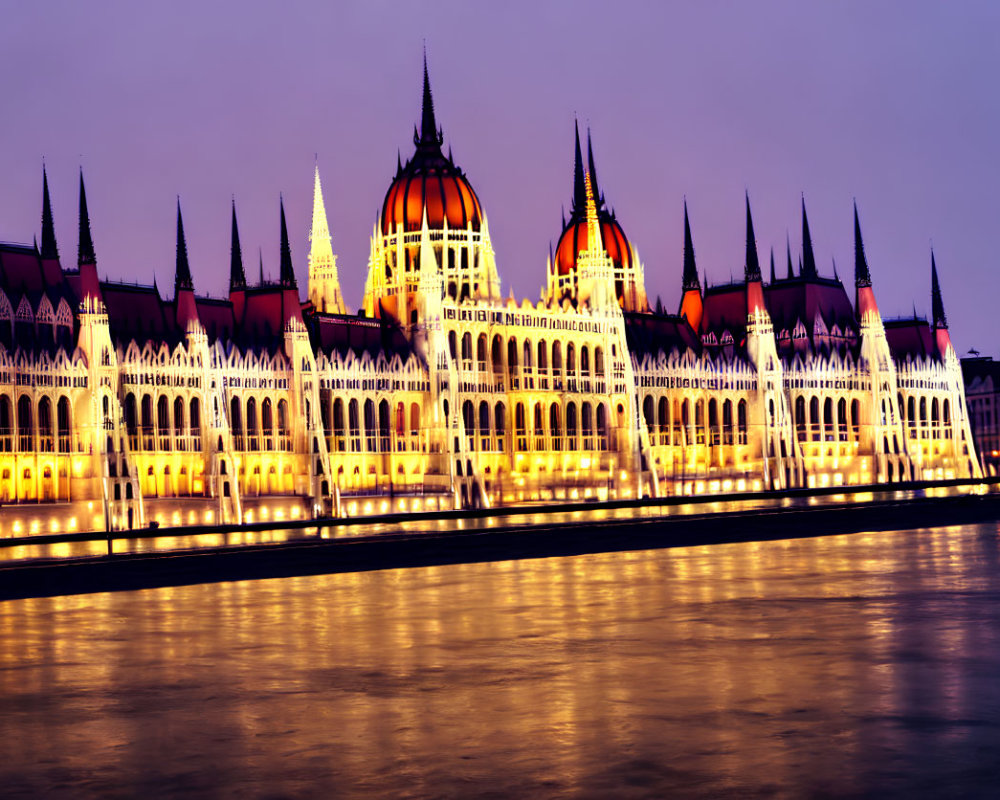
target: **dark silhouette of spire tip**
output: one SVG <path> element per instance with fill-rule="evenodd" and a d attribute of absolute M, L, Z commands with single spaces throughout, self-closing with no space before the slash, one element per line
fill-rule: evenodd
<path fill-rule="evenodd" d="M 81 166 L 80 173 L 80 201 L 78 265 L 96 265 L 96 256 L 91 233 L 89 215 L 87 204 L 84 180 Z"/>
<path fill-rule="evenodd" d="M 43 158 L 43 199 L 42 222 L 41 258 L 48 260 L 58 260 L 59 256 L 54 229 L 54 225 L 47 179 L 47 173 Z"/>
<path fill-rule="evenodd" d="M 178 195 L 177 208 L 177 244 L 175 276 L 175 295 L 184 290 L 193 290 L 193 284 L 188 259 L 181 209 Z"/>

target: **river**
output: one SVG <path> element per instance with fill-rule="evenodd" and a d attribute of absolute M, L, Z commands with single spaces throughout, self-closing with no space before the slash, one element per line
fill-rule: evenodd
<path fill-rule="evenodd" d="M 827 796 L 995 796 L 1000 773 L 1000 524 L 215 584 L 0 602 L 0 794 L 6 797 L 500 797 Z"/>

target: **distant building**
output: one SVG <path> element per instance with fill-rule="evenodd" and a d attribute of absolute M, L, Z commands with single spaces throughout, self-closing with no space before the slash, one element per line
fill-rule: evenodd
<path fill-rule="evenodd" d="M 679 313 L 673 314 L 647 300 L 642 262 L 600 189 L 589 139 L 586 169 L 577 131 L 571 211 L 548 263 L 540 301 L 504 299 L 485 211 L 469 180 L 442 148 L 425 65 L 422 118 L 411 159 L 399 163 L 372 234 L 367 279 L 359 315 L 347 314 L 316 170 L 307 301 L 300 300 L 282 205 L 279 281 L 247 281 L 233 207 L 229 297 L 220 300 L 195 295 L 179 205 L 174 297 L 162 298 L 158 287 L 100 281 L 81 175 L 78 266 L 69 269 L 60 262 L 44 170 L 41 246 L 0 245 L 0 501 L 0 535 L 31 531 L 272 520 L 321 514 L 347 514 L 868 483 L 980 475 L 969 426 L 961 369 L 949 338 L 936 268 L 932 258 L 933 319 L 882 323 L 855 210 L 855 289 L 853 305 L 839 277 L 818 274 L 803 203 L 803 253 L 796 273 L 789 250 L 787 274 L 763 280 L 748 199 L 743 280 L 709 288 L 699 279 L 686 206 Z"/>
<path fill-rule="evenodd" d="M 984 471 L 991 475 L 996 475 L 1000 469 L 1000 418 L 1000 363 L 989 357 L 972 356 L 964 358 L 961 361 L 972 433 Z"/>

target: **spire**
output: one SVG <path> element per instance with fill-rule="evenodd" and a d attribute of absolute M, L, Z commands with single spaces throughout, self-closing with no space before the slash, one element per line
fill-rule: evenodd
<path fill-rule="evenodd" d="M 776 280 L 774 250 L 772 245 L 770 252 L 770 284 L 774 284 Z"/>
<path fill-rule="evenodd" d="M 802 201 L 802 228 L 803 250 L 803 267 L 802 272 L 803 276 L 810 278 L 818 277 L 805 206 L 803 196 Z"/>
<path fill-rule="evenodd" d="M 190 271 L 180 204 L 178 197 L 177 204 L 177 235 L 175 281 L 175 296 L 183 290 L 193 290 L 193 283 Z"/>
<path fill-rule="evenodd" d="M 231 241 L 230 292 L 241 290 L 245 289 L 247 284 L 243 263 L 235 207 L 235 199 L 233 199 L 232 206 Z"/>
<path fill-rule="evenodd" d="M 78 265 L 90 264 L 96 264 L 96 257 L 90 227 L 90 223 L 83 176 L 81 168 L 80 175 L 80 197 L 79 230 Z"/>
<path fill-rule="evenodd" d="M 600 192 L 596 175 L 590 129 L 588 128 L 587 136 L 588 142 L 588 168 L 596 206 L 599 210 L 603 206 L 604 202 L 603 196 Z"/>
<path fill-rule="evenodd" d="M 858 215 L 857 207 L 855 202 L 854 207 L 854 228 L 855 250 L 855 284 L 857 288 L 862 288 L 871 287 L 871 276 L 865 255 Z"/>
<path fill-rule="evenodd" d="M 437 127 L 434 111 L 425 48 L 423 62 L 423 90 L 422 105 L 421 128 L 419 138 L 415 137 L 415 144 L 439 148 L 443 140 L 443 136 Z"/>
<path fill-rule="evenodd" d="M 285 288 L 296 288 L 296 281 L 292 263 L 284 209 L 283 204 L 283 197 L 280 197 L 280 235 L 281 239 L 280 246 L 280 283 Z"/>
<path fill-rule="evenodd" d="M 750 207 L 748 193 L 746 195 L 746 247 L 745 270 L 745 280 L 748 282 L 759 282 L 761 279 L 761 272 L 759 263 Z"/>
<path fill-rule="evenodd" d="M 262 248 L 259 247 L 259 281 L 258 285 L 263 286 L 265 282 L 264 275 L 264 271 L 262 257 Z"/>
<path fill-rule="evenodd" d="M 585 188 L 583 164 L 578 123 L 575 119 L 574 123 L 575 131 L 574 179 L 572 211 L 574 215 L 583 213 L 585 209 L 585 198 L 586 192 Z"/>
<path fill-rule="evenodd" d="M 593 191 L 593 185 L 589 171 L 585 176 L 585 214 L 587 225 L 587 250 L 592 253 L 603 253 L 604 249 L 599 219 Z"/>
<path fill-rule="evenodd" d="M 694 251 L 689 221 L 686 199 L 684 202 L 684 245 L 682 290 L 700 290 L 699 280 L 696 267 Z"/>
<path fill-rule="evenodd" d="M 55 235 L 46 170 L 43 163 L 43 195 L 42 228 L 41 258 L 45 260 L 57 260 L 59 257 Z"/>
<path fill-rule="evenodd" d="M 786 244 L 787 266 L 787 279 L 792 279 L 794 276 L 793 265 L 790 247 L 790 239 L 786 230 Z"/>
<path fill-rule="evenodd" d="M 686 198 L 684 204 L 684 258 L 682 282 L 682 297 L 679 311 L 680 315 L 685 317 L 695 332 L 699 331 L 703 315 L 703 304 L 700 285 L 697 271 L 686 203 Z"/>
<path fill-rule="evenodd" d="M 320 175 L 317 164 L 314 174 L 314 192 L 312 218 L 312 225 L 310 235 L 311 248 L 310 257 L 310 266 L 330 266 L 333 262 L 333 256 L 331 238 L 322 190 Z"/>
<path fill-rule="evenodd" d="M 314 192 L 310 248 L 308 259 L 308 295 L 315 308 L 324 312 L 347 313 L 341 294 L 335 254 L 334 256 L 318 166 L 317 164 L 314 175 Z"/>
<path fill-rule="evenodd" d="M 932 257 L 932 312 L 933 326 L 937 329 L 947 329 L 948 326 L 943 303 L 936 267 L 935 257 L 932 249 L 931 255 Z"/>

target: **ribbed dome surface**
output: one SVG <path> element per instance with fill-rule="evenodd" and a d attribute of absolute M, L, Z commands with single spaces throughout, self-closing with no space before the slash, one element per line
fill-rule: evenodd
<path fill-rule="evenodd" d="M 425 206 L 430 229 L 442 229 L 446 220 L 450 229 L 465 229 L 471 224 L 473 230 L 479 231 L 482 221 L 482 211 L 477 195 L 461 171 L 440 154 L 424 154 L 419 147 L 417 153 L 391 184 L 384 201 L 381 214 L 382 235 L 390 235 L 400 223 L 407 232 L 420 230 Z"/>

